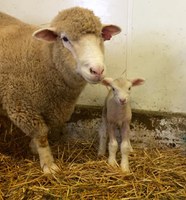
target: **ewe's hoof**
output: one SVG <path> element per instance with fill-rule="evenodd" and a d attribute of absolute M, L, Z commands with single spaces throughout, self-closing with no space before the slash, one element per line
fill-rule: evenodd
<path fill-rule="evenodd" d="M 60 171 L 59 167 L 54 163 L 53 162 L 50 166 L 50 167 L 45 164 L 43 167 L 43 170 L 44 174 L 54 174 Z"/>

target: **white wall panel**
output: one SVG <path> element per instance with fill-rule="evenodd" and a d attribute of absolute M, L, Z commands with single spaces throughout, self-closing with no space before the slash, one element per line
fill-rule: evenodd
<path fill-rule="evenodd" d="M 146 82 L 144 86 L 140 88 L 136 88 L 133 94 L 133 108 L 156 111 L 186 113 L 186 25 L 185 21 L 186 17 L 186 0 L 147 0 L 133 0 L 133 12 L 131 28 L 131 39 L 129 44 L 131 51 L 128 57 L 129 62 L 128 67 L 128 75 L 131 77 L 141 76 L 146 78 Z"/>

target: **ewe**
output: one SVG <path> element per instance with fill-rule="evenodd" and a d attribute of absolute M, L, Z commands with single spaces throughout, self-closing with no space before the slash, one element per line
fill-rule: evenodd
<path fill-rule="evenodd" d="M 132 80 L 128 80 L 124 78 L 119 78 L 114 80 L 111 78 L 106 78 L 101 81 L 105 86 L 109 86 L 111 88 L 105 100 L 105 104 L 103 108 L 102 117 L 102 123 L 99 131 L 100 141 L 98 153 L 99 156 L 104 155 L 106 151 L 107 138 L 109 135 L 109 143 L 108 147 L 109 153 L 108 163 L 112 166 L 117 166 L 116 155 L 118 147 L 118 143 L 116 137 L 116 131 L 119 127 L 119 129 L 121 136 L 121 143 L 120 147 L 122 159 L 121 160 L 121 169 L 125 172 L 129 172 L 128 156 L 132 149 L 130 142 L 130 123 L 132 115 L 130 103 L 130 95 L 131 87 L 140 85 L 144 83 L 144 79 L 140 79 L 140 78 Z"/>
<path fill-rule="evenodd" d="M 98 18 L 90 10 L 78 7 L 74 7 L 63 11 L 58 14 L 51 23 L 50 27 L 41 29 L 35 26 L 27 24 L 4 13 L 0 13 L 0 108 L 0 112 L 9 117 L 11 121 L 25 133 L 32 138 L 31 145 L 33 152 L 37 152 L 39 155 L 41 167 L 45 173 L 54 173 L 59 169 L 55 163 L 49 146 L 47 137 L 48 133 L 61 128 L 64 122 L 68 121 L 73 111 L 78 98 L 87 83 L 98 83 L 103 79 L 105 71 L 103 41 L 108 40 L 114 35 L 118 34 L 122 29 L 114 25 L 107 25 L 103 26 Z"/>

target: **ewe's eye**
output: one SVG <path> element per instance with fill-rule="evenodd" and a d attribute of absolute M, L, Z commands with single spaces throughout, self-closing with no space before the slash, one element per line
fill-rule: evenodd
<path fill-rule="evenodd" d="M 113 92 L 115 91 L 115 88 L 112 88 Z"/>
<path fill-rule="evenodd" d="M 128 89 L 130 92 L 131 88 L 131 87 L 129 87 Z"/>
<path fill-rule="evenodd" d="M 69 41 L 68 38 L 64 36 L 62 39 L 64 42 L 68 42 Z"/>

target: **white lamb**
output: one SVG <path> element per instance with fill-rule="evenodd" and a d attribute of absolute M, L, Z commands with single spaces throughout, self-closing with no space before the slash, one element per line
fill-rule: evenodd
<path fill-rule="evenodd" d="M 116 155 L 118 148 L 118 142 L 116 138 L 116 130 L 119 129 L 121 136 L 121 143 L 120 147 L 121 153 L 121 168 L 123 172 L 129 172 L 129 165 L 128 156 L 132 149 L 130 142 L 130 123 L 132 116 L 131 108 L 130 103 L 130 97 L 131 87 L 140 85 L 144 83 L 144 79 L 137 78 L 133 80 L 129 80 L 125 78 L 119 78 L 114 80 L 111 78 L 105 78 L 102 82 L 105 86 L 109 86 L 111 88 L 106 98 L 105 103 L 102 114 L 102 123 L 99 131 L 100 141 L 98 153 L 99 156 L 104 155 L 106 151 L 107 138 L 109 135 L 109 143 L 108 148 L 109 154 L 108 163 L 112 166 L 117 166 Z"/>
<path fill-rule="evenodd" d="M 118 34 L 122 30 L 114 25 L 102 25 L 98 17 L 95 16 L 92 11 L 84 8 L 75 7 L 60 12 L 53 20 L 48 28 L 40 28 L 23 22 L 4 13 L 0 13 L 0 112 L 9 117 L 11 121 L 25 133 L 32 138 L 31 143 L 32 150 L 39 154 L 41 168 L 43 169 L 44 173 L 55 173 L 58 169 L 54 161 L 48 142 L 47 136 L 50 131 L 53 135 L 58 128 L 60 130 L 64 123 L 69 120 L 73 111 L 78 98 L 87 83 L 99 83 L 103 78 L 105 73 L 104 54 L 104 48 L 103 41 L 108 40 L 114 35 Z"/>

